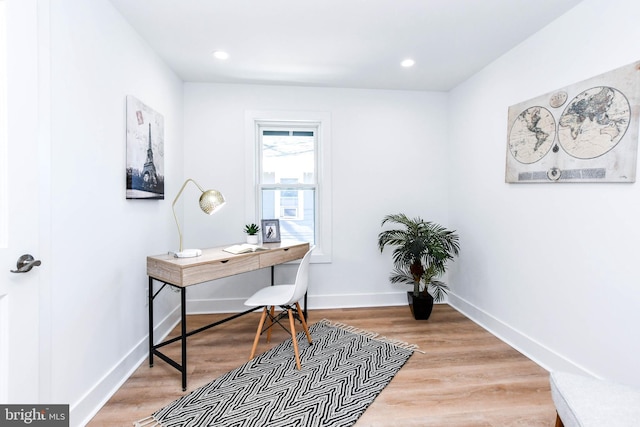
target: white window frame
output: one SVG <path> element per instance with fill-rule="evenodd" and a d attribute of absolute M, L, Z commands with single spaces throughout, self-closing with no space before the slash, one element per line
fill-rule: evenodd
<path fill-rule="evenodd" d="M 317 134 L 316 162 L 317 168 L 316 175 L 316 215 L 315 248 L 310 262 L 317 263 L 331 263 L 332 243 L 331 232 L 332 228 L 331 185 L 331 125 L 330 114 L 326 112 L 278 111 L 256 111 L 252 110 L 245 113 L 245 119 L 246 187 L 245 192 L 246 196 L 245 223 L 258 223 L 262 219 L 260 211 L 258 179 L 258 164 L 260 152 L 259 136 L 258 129 L 260 124 L 270 123 L 284 125 L 314 124 L 318 127 Z"/>

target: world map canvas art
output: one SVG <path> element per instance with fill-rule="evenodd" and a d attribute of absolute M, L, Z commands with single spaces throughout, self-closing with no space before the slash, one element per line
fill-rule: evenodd
<path fill-rule="evenodd" d="M 635 182 L 640 110 L 639 91 L 640 65 L 639 61 L 570 86 L 509 107 L 506 167 L 506 183 L 557 182 Z"/>

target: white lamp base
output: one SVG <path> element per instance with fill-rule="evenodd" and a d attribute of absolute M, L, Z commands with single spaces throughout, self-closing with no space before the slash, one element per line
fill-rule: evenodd
<path fill-rule="evenodd" d="M 188 258 L 200 256 L 202 254 L 202 250 L 198 249 L 186 249 L 182 251 L 178 251 L 174 252 L 174 256 L 178 258 Z"/>

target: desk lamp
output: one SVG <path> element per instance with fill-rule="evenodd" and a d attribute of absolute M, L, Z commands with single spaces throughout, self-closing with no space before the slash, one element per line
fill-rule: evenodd
<path fill-rule="evenodd" d="M 210 190 L 204 191 L 197 182 L 192 179 L 187 179 L 182 186 L 173 202 L 172 207 L 174 217 L 177 225 L 180 241 L 179 251 L 174 253 L 175 257 L 182 258 L 186 258 L 200 256 L 202 252 L 200 249 L 187 249 L 183 250 L 183 238 L 178 219 L 175 212 L 175 205 L 187 184 L 191 182 L 196 185 L 201 192 L 199 203 L 200 207 L 204 213 L 211 215 L 216 212 L 226 203 L 223 195 L 218 190 Z"/>

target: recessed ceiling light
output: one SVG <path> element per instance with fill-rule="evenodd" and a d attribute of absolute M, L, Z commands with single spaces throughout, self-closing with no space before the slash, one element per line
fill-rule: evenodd
<path fill-rule="evenodd" d="M 229 58 L 229 54 L 227 52 L 219 50 L 213 52 L 213 55 L 216 59 L 225 60 Z"/>
<path fill-rule="evenodd" d="M 408 58 L 409 59 L 406 59 L 401 62 L 401 66 L 406 67 L 412 67 L 415 63 L 416 62 L 412 59 Z"/>

